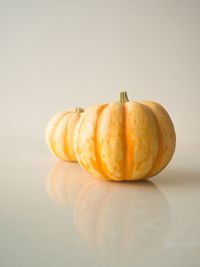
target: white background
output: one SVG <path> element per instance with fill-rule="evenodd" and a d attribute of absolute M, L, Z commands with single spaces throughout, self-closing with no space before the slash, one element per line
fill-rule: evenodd
<path fill-rule="evenodd" d="M 120 89 L 128 91 L 130 100 L 152 100 L 160 102 L 168 111 L 175 125 L 178 141 L 193 140 L 198 139 L 200 135 L 199 119 L 200 111 L 199 105 L 200 95 L 200 1 L 187 1 L 183 0 L 167 1 L 86 1 L 46 1 L 0 0 L 0 91 L 1 95 L 0 114 L 1 125 L 0 136 L 5 137 L 38 138 L 43 139 L 44 130 L 49 119 L 55 112 L 78 106 L 85 107 L 95 104 L 117 100 Z"/>

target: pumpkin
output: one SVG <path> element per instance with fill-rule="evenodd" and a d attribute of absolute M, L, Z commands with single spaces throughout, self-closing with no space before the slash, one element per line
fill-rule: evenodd
<path fill-rule="evenodd" d="M 173 124 L 166 110 L 159 104 L 151 101 L 135 102 L 129 102 L 126 92 L 120 92 L 120 101 L 106 104 L 89 107 L 85 112 L 77 124 L 74 135 L 74 147 L 76 156 L 78 161 L 83 168 L 94 176 L 108 180 L 114 180 L 118 181 L 125 180 L 130 180 L 147 179 L 157 174 L 164 169 L 171 159 L 175 149 L 175 132 Z"/>
<path fill-rule="evenodd" d="M 124 256 L 128 254 L 130 258 L 145 250 L 151 248 L 157 244 L 161 243 L 168 228 L 169 222 L 169 206 L 165 197 L 155 184 L 149 181 L 143 181 L 136 183 L 125 182 L 121 183 L 116 183 L 112 181 L 108 182 L 101 180 L 95 179 L 89 174 L 81 169 L 79 165 L 67 163 L 60 161 L 55 166 L 49 174 L 47 181 L 47 189 L 49 194 L 54 201 L 63 205 L 72 207 L 74 222 L 77 230 L 85 241 L 97 247 L 101 250 L 107 253 L 119 253 Z"/>
<path fill-rule="evenodd" d="M 51 152 L 60 159 L 62 160 L 69 161 L 76 161 L 76 158 L 73 145 L 74 130 L 77 123 L 83 111 L 83 109 L 79 108 L 75 108 L 77 109 L 60 112 L 54 115 L 49 122 L 47 126 L 45 135 L 47 144 Z"/>

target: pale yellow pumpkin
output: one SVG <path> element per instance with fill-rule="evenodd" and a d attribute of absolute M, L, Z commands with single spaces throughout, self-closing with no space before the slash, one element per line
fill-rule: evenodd
<path fill-rule="evenodd" d="M 77 159 L 81 166 L 91 174 L 99 178 L 118 181 L 123 180 L 132 180 L 145 179 L 153 176 L 160 172 L 168 164 L 171 159 L 175 149 L 175 144 L 176 138 L 173 124 L 166 110 L 158 103 L 148 101 L 138 102 L 129 102 L 126 92 L 121 92 L 120 97 L 120 101 L 96 106 L 89 107 L 85 112 L 77 124 L 74 137 L 74 147 Z"/>
<path fill-rule="evenodd" d="M 73 144 L 74 130 L 76 125 L 80 118 L 83 111 L 83 109 L 79 108 L 75 108 L 77 109 L 60 112 L 54 115 L 49 122 L 47 126 L 45 135 L 47 144 L 51 152 L 60 159 L 62 160 L 71 161 L 76 161 L 76 156 L 74 150 Z"/>

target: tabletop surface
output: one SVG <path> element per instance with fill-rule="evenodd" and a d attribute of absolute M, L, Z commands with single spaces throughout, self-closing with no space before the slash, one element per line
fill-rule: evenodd
<path fill-rule="evenodd" d="M 102 182 L 89 175 L 75 163 L 68 163 L 59 161 L 49 154 L 44 143 L 39 140 L 2 140 L 1 141 L 0 164 L 0 173 L 1 215 L 0 219 L 1 241 L 0 267 L 27 267 L 102 266 L 160 266 L 193 267 L 200 266 L 200 192 L 200 155 L 199 144 L 190 142 L 182 142 L 177 144 L 177 149 L 172 161 L 164 171 L 149 181 L 132 183 Z"/>

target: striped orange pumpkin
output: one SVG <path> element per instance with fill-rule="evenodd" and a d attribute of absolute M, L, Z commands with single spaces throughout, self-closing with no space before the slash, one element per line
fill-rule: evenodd
<path fill-rule="evenodd" d="M 62 160 L 71 161 L 76 161 L 76 158 L 73 145 L 74 130 L 77 123 L 80 118 L 83 111 L 83 109 L 79 108 L 75 108 L 77 109 L 60 112 L 54 115 L 49 122 L 47 126 L 45 135 L 47 143 L 48 146 L 51 152 L 60 159 Z"/>
<path fill-rule="evenodd" d="M 161 171 L 170 161 L 175 150 L 175 144 L 176 138 L 173 124 L 166 110 L 158 103 L 148 101 L 140 102 L 128 102 L 127 92 L 121 92 L 120 97 L 120 101 L 96 106 L 89 107 L 85 112 L 77 124 L 74 137 L 74 147 L 77 159 L 81 166 L 91 174 L 99 178 L 118 181 L 123 180 L 132 180 L 145 179 L 155 175 Z"/>

